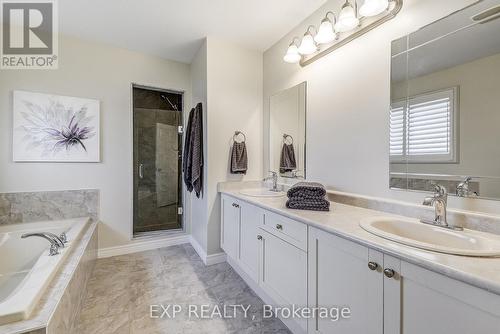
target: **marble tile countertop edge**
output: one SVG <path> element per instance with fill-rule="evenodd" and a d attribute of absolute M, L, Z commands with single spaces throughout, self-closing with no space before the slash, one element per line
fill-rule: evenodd
<path fill-rule="evenodd" d="M 500 258 L 483 258 L 459 256 L 446 254 L 423 250 L 393 242 L 374 235 L 366 231 L 359 226 L 360 220 L 367 217 L 381 216 L 404 217 L 391 213 L 333 202 L 331 202 L 331 212 L 321 212 L 298 210 L 292 210 L 285 207 L 286 197 L 274 198 L 268 198 L 252 197 L 241 194 L 237 188 L 221 188 L 220 192 L 270 211 L 338 236 L 395 257 L 405 261 L 490 292 L 500 295 Z"/>
<path fill-rule="evenodd" d="M 47 288 L 38 304 L 42 308 L 38 308 L 30 318 L 16 322 L 6 324 L 0 326 L 0 334 L 15 334 L 22 333 L 44 329 L 48 324 L 55 311 L 70 280 L 79 263 L 84 255 L 86 247 L 90 241 L 93 234 L 98 225 L 99 221 L 94 220 L 89 217 L 83 217 L 79 218 L 72 218 L 67 220 L 87 220 L 87 225 L 79 239 L 79 245 L 69 255 Z"/>

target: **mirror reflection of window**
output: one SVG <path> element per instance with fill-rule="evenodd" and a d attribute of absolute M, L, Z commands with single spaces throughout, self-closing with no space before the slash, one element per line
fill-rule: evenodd
<path fill-rule="evenodd" d="M 396 162 L 410 161 L 414 163 L 454 163 L 458 162 L 457 149 L 458 130 L 456 126 L 458 115 L 458 106 L 456 101 L 458 86 L 454 88 L 431 92 L 412 97 L 407 100 L 394 102 L 391 107 L 390 118 L 390 149 L 391 161 Z"/>
<path fill-rule="evenodd" d="M 464 197 L 477 197 L 500 200 L 500 33 L 500 16 L 486 18 L 476 15 L 499 3 L 491 0 L 484 0 L 433 23 L 411 34 L 393 42 L 391 53 L 391 106 L 389 116 L 390 188 L 423 191 L 431 191 L 436 183 L 445 186 L 449 193 Z"/>

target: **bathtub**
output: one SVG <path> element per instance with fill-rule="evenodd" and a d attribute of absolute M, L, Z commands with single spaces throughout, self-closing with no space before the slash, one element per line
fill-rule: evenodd
<path fill-rule="evenodd" d="M 87 226 L 90 218 L 76 218 L 66 220 L 17 224 L 0 226 L 0 325 L 26 319 L 30 316 L 40 298 L 66 257 L 70 252 Z M 59 255 L 49 256 L 50 243 L 46 240 L 38 237 L 33 237 L 21 239 L 21 234 L 35 232 L 51 232 L 58 235 L 66 231 L 68 242 L 65 248 L 59 249 Z"/>

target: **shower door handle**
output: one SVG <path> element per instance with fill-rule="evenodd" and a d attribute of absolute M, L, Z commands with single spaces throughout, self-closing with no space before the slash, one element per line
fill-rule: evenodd
<path fill-rule="evenodd" d="M 144 164 L 140 163 L 142 164 L 139 164 L 138 172 L 140 180 L 141 178 L 142 180 L 144 176 L 143 172 Z"/>

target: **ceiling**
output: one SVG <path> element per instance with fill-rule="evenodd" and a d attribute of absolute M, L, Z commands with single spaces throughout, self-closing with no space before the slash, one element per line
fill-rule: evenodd
<path fill-rule="evenodd" d="M 116 46 L 190 64 L 205 36 L 215 36 L 229 40 L 248 48 L 263 51 L 271 46 L 327 1 L 324 0 L 150 0 L 72 0 L 59 2 L 60 33 Z"/>

